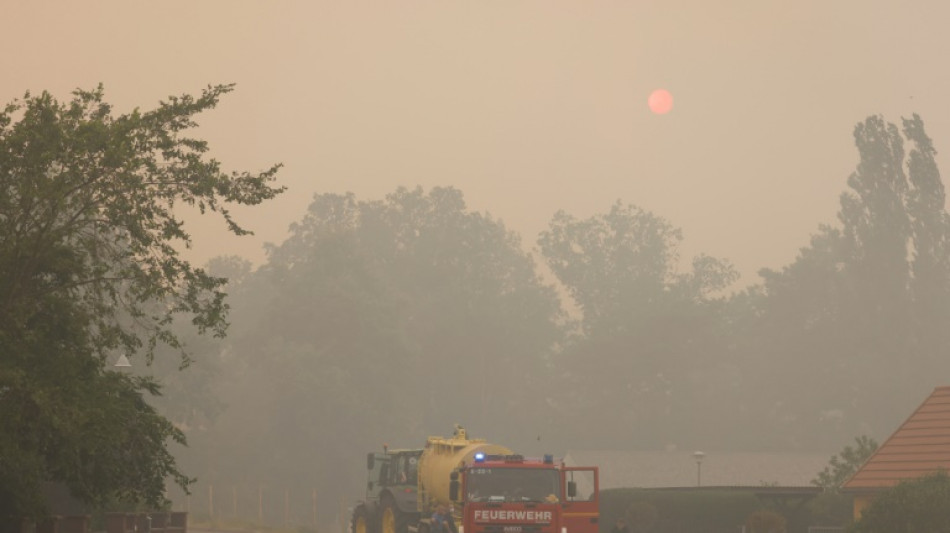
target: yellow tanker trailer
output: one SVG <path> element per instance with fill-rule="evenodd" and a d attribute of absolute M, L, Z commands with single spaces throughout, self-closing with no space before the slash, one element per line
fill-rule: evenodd
<path fill-rule="evenodd" d="M 491 444 L 482 439 L 467 439 L 465 429 L 458 427 L 452 438 L 429 437 L 419 460 L 418 473 L 418 510 L 431 513 L 439 503 L 450 507 L 453 502 L 450 496 L 450 489 L 452 474 L 464 466 L 473 464 L 477 454 L 488 455 L 509 455 L 513 453 L 509 448 L 499 445 Z"/>

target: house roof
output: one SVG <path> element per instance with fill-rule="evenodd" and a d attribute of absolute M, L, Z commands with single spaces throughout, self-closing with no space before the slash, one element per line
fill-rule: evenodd
<path fill-rule="evenodd" d="M 832 453 L 706 452 L 698 467 L 693 452 L 673 451 L 607 451 L 579 450 L 566 453 L 564 460 L 569 466 L 598 466 L 600 474 L 599 484 L 601 489 L 620 488 L 655 488 L 696 487 L 699 480 L 702 487 L 758 487 L 771 486 L 794 487 L 808 487 L 816 476 L 829 463 Z"/>
<path fill-rule="evenodd" d="M 856 491 L 884 489 L 895 485 L 904 480 L 913 479 L 944 469 L 950 470 L 950 386 L 936 387 L 932 393 L 843 486 L 843 490 Z"/>

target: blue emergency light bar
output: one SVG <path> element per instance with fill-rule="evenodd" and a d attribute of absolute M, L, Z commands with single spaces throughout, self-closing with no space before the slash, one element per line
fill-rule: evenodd
<path fill-rule="evenodd" d="M 513 463 L 519 463 L 524 461 L 524 456 L 517 454 L 501 455 L 497 454 L 487 455 L 481 452 L 477 452 L 474 456 L 474 462 L 495 461 Z"/>
<path fill-rule="evenodd" d="M 524 456 L 517 454 L 502 455 L 498 454 L 487 455 L 483 452 L 476 452 L 473 457 L 474 463 L 482 463 L 486 461 L 495 461 L 511 463 L 519 463 L 524 462 Z M 542 459 L 544 464 L 554 464 L 554 456 L 551 454 L 545 454 Z"/>

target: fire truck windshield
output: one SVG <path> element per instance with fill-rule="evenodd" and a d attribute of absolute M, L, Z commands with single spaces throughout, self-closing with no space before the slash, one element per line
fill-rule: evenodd
<path fill-rule="evenodd" d="M 478 467 L 468 470 L 465 483 L 466 500 L 472 502 L 520 502 L 524 501 L 545 502 L 557 502 L 560 494 L 560 484 L 558 472 L 553 469 L 546 469 L 507 467 L 502 468 L 492 467 Z"/>

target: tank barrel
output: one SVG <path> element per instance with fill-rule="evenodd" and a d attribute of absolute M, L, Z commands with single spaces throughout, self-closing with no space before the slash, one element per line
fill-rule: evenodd
<path fill-rule="evenodd" d="M 505 455 L 513 453 L 508 447 L 490 443 L 482 439 L 468 439 L 464 428 L 457 425 L 452 438 L 436 437 L 429 437 L 420 459 L 418 469 L 419 491 L 419 510 L 425 514 L 440 504 L 449 505 L 453 503 L 450 497 L 450 479 L 451 473 L 461 467 L 472 463 L 477 452 L 487 455 Z"/>

